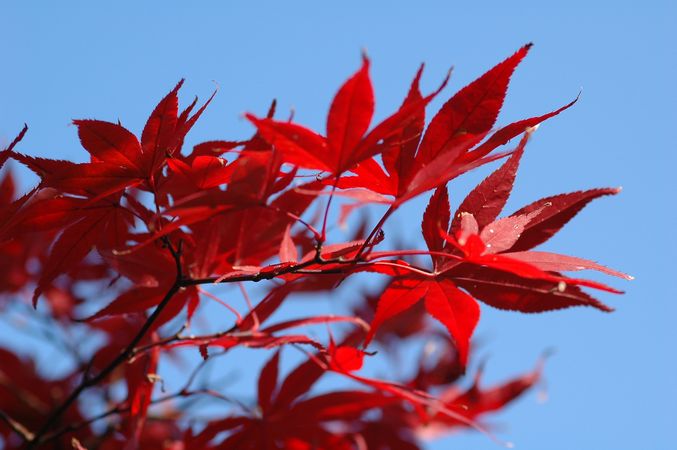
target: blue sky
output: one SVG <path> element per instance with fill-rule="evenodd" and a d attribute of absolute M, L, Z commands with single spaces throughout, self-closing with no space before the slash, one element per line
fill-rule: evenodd
<path fill-rule="evenodd" d="M 541 127 L 527 149 L 508 211 L 545 195 L 599 186 L 623 186 L 622 195 L 597 201 L 575 219 L 547 248 L 597 260 L 637 276 L 633 283 L 612 282 L 628 292 L 622 297 L 602 297 L 618 310 L 612 315 L 581 309 L 527 317 L 484 308 L 478 335 L 484 340 L 483 355 L 489 357 L 488 380 L 496 380 L 529 368 L 545 348 L 557 349 L 546 369 L 549 400 L 541 405 L 532 394 L 496 419 L 504 425 L 500 434 L 521 449 L 673 449 L 677 398 L 677 353 L 675 265 L 675 146 L 677 57 L 675 53 L 677 9 L 672 1 L 646 1 L 641 8 L 631 1 L 569 2 L 456 2 L 342 1 L 329 6 L 323 2 L 205 1 L 190 9 L 172 1 L 116 2 L 115 9 L 68 1 L 31 7 L 20 1 L 0 6 L 0 43 L 4 65 L 0 75 L 0 144 L 10 140 L 26 121 L 32 127 L 21 147 L 27 154 L 84 160 L 71 118 L 119 119 L 132 130 L 140 131 L 151 108 L 181 77 L 188 79 L 182 92 L 187 102 L 194 93 L 205 99 L 217 83 L 220 93 L 191 136 L 189 144 L 208 139 L 245 137 L 251 128 L 241 117 L 244 111 L 262 112 L 272 98 L 279 98 L 281 111 L 295 108 L 297 121 L 322 130 L 329 102 L 340 83 L 358 67 L 362 48 L 370 54 L 379 118 L 398 106 L 419 63 L 426 61 L 425 88 L 434 87 L 452 64 L 455 68 L 448 96 L 530 40 L 537 44 L 514 77 L 500 123 L 545 112 L 569 101 L 583 88 L 580 103 Z M 468 433 L 431 444 L 430 449 L 456 448 L 493 449 L 497 446 L 485 437 Z M 481 173 L 451 185 L 452 198 L 458 201 Z M 418 231 L 418 225 L 402 217 L 388 228 Z"/>

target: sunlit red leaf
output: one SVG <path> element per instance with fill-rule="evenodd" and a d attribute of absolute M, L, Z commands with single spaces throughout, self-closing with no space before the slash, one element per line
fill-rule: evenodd
<path fill-rule="evenodd" d="M 474 136 L 482 136 L 493 127 L 503 102 L 512 73 L 528 52 L 532 44 L 528 44 L 457 93 L 445 104 L 432 120 L 423 137 L 415 163 L 420 167 L 430 163 L 441 153 L 445 153 L 449 159 L 454 160 L 459 156 L 459 151 L 464 147 L 458 143 Z"/>
<path fill-rule="evenodd" d="M 296 262 L 298 259 L 298 254 L 297 249 L 291 237 L 290 230 L 292 226 L 288 225 L 284 233 L 282 241 L 280 245 L 279 257 L 281 262 Z"/>
<path fill-rule="evenodd" d="M 78 128 L 78 134 L 83 147 L 88 151 L 94 161 L 99 161 L 106 162 L 132 169 L 141 174 L 141 170 L 139 163 L 142 157 L 142 152 L 141 145 L 135 136 L 125 128 L 120 125 L 113 123 L 94 120 L 76 120 L 73 122 Z"/>
<path fill-rule="evenodd" d="M 330 163 L 335 172 L 342 171 L 351 158 L 350 154 L 358 144 L 369 127 L 374 111 L 374 99 L 373 90 L 369 76 L 369 60 L 364 56 L 362 68 L 343 85 L 332 102 L 327 119 L 327 140 L 331 157 Z"/>
<path fill-rule="evenodd" d="M 279 122 L 269 119 L 259 119 L 248 113 L 247 118 L 256 126 L 260 134 L 283 155 L 284 161 L 296 165 L 306 168 L 324 171 L 332 171 L 328 161 L 321 157 L 327 154 L 327 144 L 324 138 L 308 129 L 291 123 Z"/>
<path fill-rule="evenodd" d="M 364 352 L 356 348 L 348 346 L 339 346 L 331 350 L 330 363 L 330 367 L 334 370 L 345 372 L 352 372 L 361 369 L 363 365 Z"/>
<path fill-rule="evenodd" d="M 374 318 L 370 325 L 370 330 L 364 342 L 365 347 L 369 344 L 382 324 L 389 319 L 402 313 L 413 306 L 425 296 L 428 291 L 429 286 L 427 282 L 419 279 L 411 278 L 398 278 L 393 281 L 383 293 L 380 298 L 377 307 Z"/>
<path fill-rule="evenodd" d="M 578 101 L 578 97 L 563 107 L 543 115 L 521 120 L 510 124 L 500 129 L 494 133 L 484 142 L 475 149 L 462 157 L 464 160 L 474 160 L 482 157 L 488 154 L 498 147 L 506 143 L 513 138 L 531 129 L 533 129 L 546 120 L 559 114 L 572 106 Z"/>
<path fill-rule="evenodd" d="M 430 287 L 425 297 L 426 310 L 446 327 L 456 344 L 460 362 L 463 367 L 467 364 L 470 346 L 470 339 L 479 320 L 480 314 L 479 306 L 475 300 L 467 294 L 459 289 L 449 280 L 443 280 L 436 283 L 430 283 Z"/>
<path fill-rule="evenodd" d="M 143 165 L 145 173 L 150 175 L 164 158 L 166 154 L 171 154 L 174 148 L 176 136 L 175 136 L 178 119 L 178 92 L 183 84 L 184 80 L 180 80 L 173 90 L 160 101 L 151 114 L 143 130 L 141 137 L 141 143 L 144 154 L 144 158 Z"/>

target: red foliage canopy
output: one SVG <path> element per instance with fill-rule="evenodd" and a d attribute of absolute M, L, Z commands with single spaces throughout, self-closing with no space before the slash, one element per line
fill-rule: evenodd
<path fill-rule="evenodd" d="M 56 330 L 50 340 L 70 363 L 67 375 L 55 380 L 37 371 L 32 360 L 0 348 L 0 435 L 5 448 L 168 449 L 327 448 L 416 449 L 422 438 L 468 426 L 490 433 L 480 420 L 486 414 L 500 409 L 538 381 L 541 368 L 498 386 L 481 388 L 478 374 L 469 389 L 459 387 L 471 353 L 471 338 L 481 315 L 478 300 L 496 308 L 532 313 L 582 305 L 612 311 L 583 288 L 620 293 L 604 284 L 563 274 L 588 269 L 627 279 L 626 275 L 578 257 L 531 250 L 551 237 L 591 200 L 619 192 L 608 187 L 542 198 L 508 216 L 498 218 L 510 194 L 524 147 L 538 124 L 573 105 L 494 129 L 511 76 L 530 48 L 528 44 L 451 97 L 426 125 L 426 108 L 445 86 L 426 96 L 420 92 L 421 66 L 399 110 L 374 125 L 374 95 L 366 55 L 359 70 L 341 86 L 329 109 L 324 135 L 289 120 L 276 120 L 274 103 L 266 117 L 246 114 L 257 131 L 249 140 L 203 142 L 184 152 L 183 141 L 214 96 L 197 109 L 197 99 L 182 111 L 179 107 L 180 81 L 154 109 L 139 138 L 119 123 L 75 119 L 80 142 L 91 158 L 83 164 L 28 156 L 15 149 L 26 129 L 0 155 L 0 166 L 12 158 L 34 172 L 41 180 L 34 189 L 17 199 L 13 174 L 6 170 L 0 184 L 0 298 L 7 315 L 22 311 L 28 321 L 46 321 Z M 379 292 L 364 292 L 346 315 L 309 314 L 271 323 L 271 318 L 292 295 L 332 293 L 339 283 L 363 271 L 385 275 L 389 280 Z M 258 375 L 256 404 L 235 400 L 228 390 L 198 379 L 206 365 L 237 347 L 276 349 Z M 427 191 L 434 191 L 420 223 L 427 249 L 377 250 L 384 238 L 382 226 L 402 204 Z M 386 380 L 360 374 L 365 358 L 373 358 L 377 347 L 397 358 L 404 341 L 419 338 L 428 343 L 411 372 Z M 161 366 L 190 349 L 203 357 L 180 390 L 169 394 L 155 390 Z M 384 215 L 373 227 L 364 222 L 348 239 L 328 230 L 337 197 L 344 222 L 353 209 L 375 203 L 388 206 Z M 469 193 L 452 215 L 446 183 L 468 171 L 504 157 L 506 161 Z M 209 286 L 238 284 L 249 306 L 243 311 Z M 303 351 L 305 360 L 282 377 L 280 361 L 285 346 Z M 202 307 L 205 300 L 218 302 L 229 311 L 214 331 Z M 351 387 L 328 392 L 311 388 L 328 373 L 346 379 Z M 259 302 L 251 303 L 244 284 L 266 280 Z M 194 404 L 217 403 L 215 416 L 195 415 Z M 328 339 L 318 339 L 308 326 L 326 324 Z M 342 337 L 337 345 L 329 328 L 341 323 Z M 25 312 L 23 293 L 39 311 Z M 97 335 L 98 339 L 73 342 L 72 337 Z M 518 135 L 519 143 L 513 148 L 502 147 Z M 425 313 L 443 325 L 443 333 Z"/>

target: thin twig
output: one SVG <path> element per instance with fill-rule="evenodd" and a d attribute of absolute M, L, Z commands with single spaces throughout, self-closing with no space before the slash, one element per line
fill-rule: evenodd
<path fill-rule="evenodd" d="M 191 387 L 200 371 L 211 361 L 215 358 L 227 352 L 215 355 L 208 360 L 203 360 L 195 367 L 182 388 L 174 393 L 159 398 L 153 399 L 150 403 L 154 405 L 158 404 L 179 398 L 190 398 L 200 394 L 209 396 L 234 403 L 241 407 L 239 402 L 230 399 L 210 389 L 202 388 L 191 390 Z M 44 436 L 41 442 L 44 444 L 53 440 L 57 439 L 63 435 L 77 431 L 105 418 L 115 415 L 122 415 L 127 413 L 131 410 L 131 406 L 127 403 L 118 405 L 95 416 L 77 423 L 65 426 L 54 432 Z"/>
<path fill-rule="evenodd" d="M 28 429 L 18 422 L 11 418 L 8 414 L 1 410 L 0 411 L 0 419 L 4 422 L 17 434 L 25 441 L 29 441 L 33 439 L 33 434 Z"/>
<path fill-rule="evenodd" d="M 380 230 L 381 230 L 386 220 L 395 212 L 396 208 L 394 205 L 391 205 L 381 218 L 377 224 L 372 230 L 358 251 L 355 259 L 359 260 L 362 255 L 367 248 L 371 246 L 371 242 L 378 232 Z"/>

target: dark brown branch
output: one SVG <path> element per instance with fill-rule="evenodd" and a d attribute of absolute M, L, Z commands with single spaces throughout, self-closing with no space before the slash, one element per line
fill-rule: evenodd
<path fill-rule="evenodd" d="M 132 340 L 119 355 L 100 372 L 91 378 L 87 377 L 83 377 L 83 381 L 71 394 L 49 417 L 45 423 L 28 443 L 27 450 L 35 449 L 37 445 L 41 443 L 41 438 L 58 420 L 74 402 L 78 399 L 82 392 L 98 384 L 129 358 L 135 348 L 155 322 L 174 295 L 179 290 L 180 286 L 177 281 L 171 287 L 165 296 Z"/>
<path fill-rule="evenodd" d="M 176 279 L 154 311 L 148 318 L 132 340 L 119 355 L 100 372 L 94 376 L 90 377 L 85 374 L 81 383 L 58 408 L 53 411 L 44 424 L 35 434 L 27 440 L 27 450 L 34 449 L 43 442 L 46 434 L 58 421 L 61 417 L 77 400 L 84 391 L 98 384 L 114 371 L 119 366 L 134 356 L 149 348 L 148 346 L 137 349 L 137 347 L 176 293 L 183 287 L 205 284 L 242 282 L 249 281 L 255 282 L 273 279 L 282 275 L 296 273 L 309 273 L 305 269 L 313 265 L 323 266 L 333 264 L 352 266 L 364 261 L 360 255 L 350 259 L 338 258 L 324 259 L 321 254 L 322 246 L 319 242 L 313 259 L 289 266 L 283 266 L 278 269 L 258 273 L 227 278 L 222 280 L 217 277 L 194 279 L 184 277 L 181 260 L 182 252 L 182 242 L 175 249 L 168 237 L 164 237 L 163 241 L 176 263 Z M 342 273 L 341 269 L 332 268 L 325 270 L 313 271 L 312 274 L 331 274 Z M 173 336 L 169 341 L 165 340 L 162 344 L 175 340 L 181 336 Z M 366 241 L 360 251 L 370 246 Z M 380 223 L 384 222 L 388 215 L 387 213 Z M 48 436 L 53 440 L 54 433 Z"/>
<path fill-rule="evenodd" d="M 85 374 L 81 383 L 66 399 L 62 404 L 53 411 L 43 425 L 27 443 L 27 450 L 35 449 L 41 442 L 42 438 L 71 406 L 75 403 L 81 394 L 86 390 L 98 384 L 114 371 L 117 367 L 124 363 L 132 355 L 135 348 L 148 332 L 172 298 L 181 287 L 181 281 L 183 277 L 183 273 L 181 267 L 181 244 L 179 244 L 179 249 L 175 250 L 167 238 L 165 242 L 176 262 L 177 270 L 176 279 L 154 311 L 148 318 L 132 340 L 119 355 L 97 374 L 93 377 L 89 377 Z"/>

